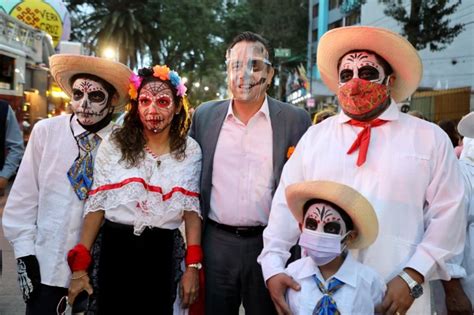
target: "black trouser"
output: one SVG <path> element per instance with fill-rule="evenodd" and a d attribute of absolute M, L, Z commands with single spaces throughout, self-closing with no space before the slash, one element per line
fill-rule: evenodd
<path fill-rule="evenodd" d="M 256 261 L 263 247 L 262 233 L 254 236 L 239 236 L 223 230 L 210 224 L 206 224 L 203 239 L 204 262 L 206 285 L 206 315 L 238 315 L 241 303 L 243 303 L 246 315 L 257 315 L 276 314 L 274 306 L 265 285 L 260 265 Z"/>
<path fill-rule="evenodd" d="M 57 315 L 57 308 L 59 303 L 63 297 L 68 295 L 68 289 L 66 288 L 50 286 L 42 284 L 34 290 L 38 290 L 37 294 L 32 297 L 26 304 L 26 315 Z"/>

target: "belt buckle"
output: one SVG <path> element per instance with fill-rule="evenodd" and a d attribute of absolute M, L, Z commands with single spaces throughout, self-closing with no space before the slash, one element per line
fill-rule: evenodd
<path fill-rule="evenodd" d="M 235 234 L 238 236 L 245 236 L 246 232 L 247 232 L 250 230 L 246 227 L 237 227 L 235 230 Z"/>

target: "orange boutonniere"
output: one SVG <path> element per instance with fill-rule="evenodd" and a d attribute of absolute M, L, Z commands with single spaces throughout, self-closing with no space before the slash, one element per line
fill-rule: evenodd
<path fill-rule="evenodd" d="M 154 73 L 153 76 L 161 79 L 162 80 L 169 80 L 169 75 L 170 69 L 166 66 L 162 66 L 156 65 L 158 66 L 154 66 L 153 69 Z"/>
<path fill-rule="evenodd" d="M 289 159 L 293 153 L 295 149 L 295 146 L 290 146 L 287 151 L 287 159 Z"/>

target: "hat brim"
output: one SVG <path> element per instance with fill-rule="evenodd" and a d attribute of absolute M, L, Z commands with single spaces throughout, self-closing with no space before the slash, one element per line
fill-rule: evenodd
<path fill-rule="evenodd" d="M 383 58 L 389 63 L 393 70 L 395 78 L 394 84 L 391 89 L 391 96 L 397 102 L 403 101 L 415 92 L 422 78 L 422 63 L 416 49 L 404 38 L 400 35 L 383 28 L 363 26 L 350 26 L 337 28 L 327 32 L 320 39 L 317 51 L 317 64 L 323 81 L 332 92 L 337 93 L 338 89 L 339 76 L 338 71 L 338 62 L 347 52 L 355 50 L 369 50 L 376 53 Z"/>
<path fill-rule="evenodd" d="M 72 97 L 72 88 L 70 80 L 75 74 L 92 74 L 110 83 L 116 90 L 118 94 L 118 98 L 113 100 L 112 103 L 118 110 L 122 109 L 127 103 L 129 99 L 128 93 L 129 85 L 129 79 L 132 73 L 128 67 L 121 63 L 113 61 L 108 59 L 96 57 L 70 54 L 57 54 L 50 57 L 50 70 L 54 79 L 61 89 L 70 97 Z"/>
<path fill-rule="evenodd" d="M 471 112 L 463 117 L 458 124 L 458 131 L 462 136 L 470 138 L 474 138 L 474 112 Z"/>
<path fill-rule="evenodd" d="M 304 222 L 303 207 L 308 200 L 317 199 L 328 201 L 338 206 L 346 212 L 351 218 L 358 233 L 357 237 L 348 245 L 348 248 L 354 249 L 367 247 L 374 242 L 378 234 L 378 222 L 376 214 L 372 206 L 368 200 L 354 189 L 346 185 L 329 181 L 310 181 L 289 185 L 286 189 L 287 204 L 295 219 L 300 223 Z"/>

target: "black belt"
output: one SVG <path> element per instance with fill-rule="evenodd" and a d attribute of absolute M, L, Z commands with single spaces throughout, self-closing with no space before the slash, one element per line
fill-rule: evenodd
<path fill-rule="evenodd" d="M 219 223 L 216 222 L 208 218 L 207 222 L 213 226 L 219 229 L 241 237 L 249 237 L 254 236 L 261 235 L 266 227 L 267 226 L 232 226 Z"/>

